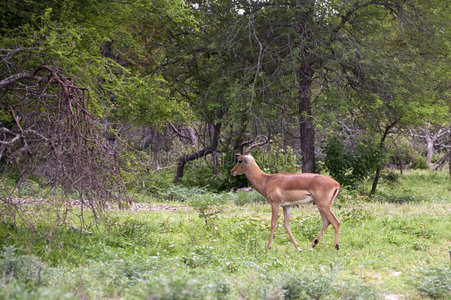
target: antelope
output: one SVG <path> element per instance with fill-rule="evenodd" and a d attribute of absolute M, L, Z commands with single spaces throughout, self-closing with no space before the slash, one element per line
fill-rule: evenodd
<path fill-rule="evenodd" d="M 261 171 L 254 158 L 249 154 L 252 149 L 266 143 L 268 139 L 263 142 L 252 144 L 246 151 L 242 151 L 244 146 L 253 142 L 253 140 L 241 144 L 241 154 L 235 154 L 238 161 L 231 171 L 234 176 L 244 174 L 254 189 L 266 198 L 272 208 L 271 229 L 267 249 L 271 250 L 280 207 L 283 207 L 284 223 L 285 229 L 297 251 L 302 252 L 291 231 L 289 226 L 290 218 L 290 209 L 292 205 L 314 203 L 319 210 L 323 223 L 323 227 L 311 244 L 310 250 L 313 250 L 330 224 L 334 227 L 335 235 L 335 248 L 338 254 L 339 246 L 339 235 L 340 223 L 331 210 L 332 204 L 340 192 L 340 184 L 333 179 L 325 175 L 309 173 L 285 173 L 267 174 Z"/>

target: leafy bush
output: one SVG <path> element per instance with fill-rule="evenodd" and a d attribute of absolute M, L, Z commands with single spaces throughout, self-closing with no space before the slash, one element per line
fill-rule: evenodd
<path fill-rule="evenodd" d="M 323 267 L 318 270 L 307 270 L 295 275 L 290 274 L 287 281 L 282 284 L 282 293 L 285 299 L 377 299 L 380 297 L 380 293 L 375 287 L 357 280 L 358 281 L 344 280 L 338 277 L 339 274 L 336 269 L 331 269 Z"/>
<path fill-rule="evenodd" d="M 399 183 L 401 175 L 400 174 L 395 172 L 392 170 L 386 170 L 386 171 L 382 173 L 382 179 L 389 184 L 392 185 Z"/>
<path fill-rule="evenodd" d="M 338 138 L 334 138 L 322 147 L 325 154 L 324 164 L 329 174 L 344 186 L 348 186 L 355 187 L 359 181 L 366 179 L 380 166 L 384 164 L 385 155 L 381 148 L 376 145 L 359 143 L 354 150 L 347 149 L 343 143 Z"/>
<path fill-rule="evenodd" d="M 219 174 L 214 174 L 212 165 L 209 158 L 201 159 L 191 162 L 185 166 L 185 174 L 180 183 L 188 188 L 197 187 L 201 187 L 211 192 L 217 192 L 228 191 L 233 187 L 245 187 L 249 185 L 245 176 L 232 176 L 230 172 L 236 162 L 232 152 L 219 154 Z"/>
<path fill-rule="evenodd" d="M 228 284 L 219 279 L 213 280 L 204 275 L 192 273 L 194 274 L 169 274 L 166 276 L 162 276 L 151 278 L 142 283 L 132 290 L 133 298 L 142 299 L 149 299 L 149 295 L 151 299 L 172 299 L 176 300 L 183 299 L 224 299 L 230 291 Z"/>
<path fill-rule="evenodd" d="M 415 169 L 424 167 L 423 161 L 427 169 L 428 166 L 424 157 L 413 148 L 411 142 L 404 138 L 401 138 L 401 140 L 397 142 L 395 147 L 393 147 L 388 153 L 387 158 L 387 162 L 392 165 L 397 167 L 399 169 L 402 165 L 404 168 L 410 164 L 412 169 Z"/>
<path fill-rule="evenodd" d="M 412 161 L 412 165 L 411 168 L 414 169 L 419 169 L 428 170 L 429 168 L 429 164 L 428 166 L 426 158 L 418 155 L 419 156 L 415 156 Z"/>
<path fill-rule="evenodd" d="M 412 284 L 420 291 L 422 295 L 430 297 L 434 299 L 447 299 L 451 293 L 451 267 L 448 265 L 444 265 L 437 267 L 431 267 L 420 270 L 419 274 L 413 278 Z"/>
<path fill-rule="evenodd" d="M 235 217 L 230 220 L 230 223 L 233 225 L 230 232 L 237 245 L 242 249 L 246 249 L 249 254 L 256 256 L 266 249 L 261 245 L 259 245 L 259 241 L 266 240 L 267 235 L 268 231 L 268 223 L 267 219 L 263 219 L 259 218 L 246 216 L 247 217 Z"/>
<path fill-rule="evenodd" d="M 332 293 L 333 289 L 332 284 L 332 277 L 317 276 L 310 274 L 311 276 L 302 275 L 298 277 L 292 276 L 282 285 L 283 295 L 285 299 L 319 299 L 324 298 Z"/>
<path fill-rule="evenodd" d="M 226 196 L 225 198 L 223 194 L 217 194 L 207 193 L 202 195 L 198 194 L 191 197 L 187 200 L 187 204 L 195 209 L 200 212 L 205 211 L 209 209 L 214 206 L 218 207 L 222 205 L 226 202 L 228 197 Z"/>
<path fill-rule="evenodd" d="M 163 188 L 158 188 L 154 194 L 157 198 L 168 201 L 177 201 L 184 202 L 191 197 L 203 194 L 207 192 L 205 188 L 199 187 L 193 187 L 189 188 L 173 184 L 167 187 Z"/>
<path fill-rule="evenodd" d="M 40 280 L 41 272 L 44 266 L 42 262 L 37 258 L 33 256 L 23 255 L 18 254 L 16 248 L 12 247 L 4 247 L 2 252 L 0 252 L 0 270 L 4 277 L 3 281 L 7 280 L 10 278 L 15 278 L 26 284 L 33 285 L 38 284 Z"/>
<path fill-rule="evenodd" d="M 264 203 L 267 201 L 264 197 L 254 190 L 248 192 L 244 192 L 240 191 L 235 193 L 234 200 L 235 205 L 239 206 L 243 206 L 252 203 Z"/>
<path fill-rule="evenodd" d="M 217 221 L 220 212 L 220 208 L 229 198 L 229 194 L 214 194 L 209 193 L 202 195 L 196 195 L 190 198 L 186 203 L 197 210 L 199 214 L 199 218 L 203 220 L 206 226 L 210 229 L 212 233 L 216 234 L 217 230 L 218 230 Z"/>

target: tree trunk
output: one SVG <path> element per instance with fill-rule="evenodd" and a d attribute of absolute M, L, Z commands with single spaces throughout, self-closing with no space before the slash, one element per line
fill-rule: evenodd
<path fill-rule="evenodd" d="M 434 143 L 435 141 L 428 130 L 425 130 L 425 140 L 427 144 L 427 163 L 432 170 L 432 160 L 434 152 Z"/>
<path fill-rule="evenodd" d="M 307 63 L 303 63 L 300 70 L 299 97 L 299 102 L 298 106 L 299 110 L 300 130 L 301 151 L 302 157 L 301 159 L 302 163 L 302 173 L 315 173 L 315 133 L 313 125 L 313 118 L 311 110 L 311 86 L 313 79 L 312 79 L 314 72 L 313 67 Z"/>
<path fill-rule="evenodd" d="M 209 146 L 201 150 L 194 153 L 183 155 L 178 158 L 178 162 L 177 166 L 176 175 L 173 181 L 174 183 L 178 183 L 184 174 L 184 168 L 187 162 L 203 157 L 209 154 L 213 154 L 217 150 L 220 131 L 222 123 L 213 124 L 212 133 Z"/>
<path fill-rule="evenodd" d="M 376 191 L 378 183 L 380 179 L 380 175 L 383 168 L 383 166 L 381 165 L 379 165 L 376 170 L 374 179 L 372 184 L 372 188 L 370 192 L 370 195 L 374 195 Z M 398 121 L 394 121 L 386 126 L 383 134 L 381 138 L 380 144 L 380 148 L 384 150 L 385 148 L 385 141 L 387 137 L 390 132 L 390 129 L 398 123 Z"/>
<path fill-rule="evenodd" d="M 451 149 L 448 153 L 448 161 L 449 173 L 450 178 L 451 176 Z"/>

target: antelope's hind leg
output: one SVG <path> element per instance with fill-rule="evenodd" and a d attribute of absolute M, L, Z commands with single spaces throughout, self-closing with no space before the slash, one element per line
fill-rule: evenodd
<path fill-rule="evenodd" d="M 328 220 L 332 225 L 334 227 L 335 235 L 335 248 L 338 254 L 339 246 L 339 237 L 340 223 L 339 221 L 332 212 L 330 208 L 323 211 L 324 214 Z"/>
<path fill-rule="evenodd" d="M 330 222 L 324 213 L 320 210 L 320 214 L 322 218 L 323 224 L 323 226 L 321 230 L 318 234 L 317 236 L 312 243 L 310 250 L 313 250 L 316 245 L 318 244 L 320 239 L 323 235 L 325 231 L 328 227 L 330 224 Z"/>

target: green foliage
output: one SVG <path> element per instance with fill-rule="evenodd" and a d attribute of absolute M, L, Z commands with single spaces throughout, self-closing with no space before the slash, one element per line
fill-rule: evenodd
<path fill-rule="evenodd" d="M 418 202 L 424 199 L 420 196 L 418 196 L 414 193 L 411 192 L 413 191 L 408 189 L 406 190 L 396 191 L 392 191 L 388 190 L 380 191 L 375 197 L 376 200 L 385 202 L 401 204 L 404 203 L 411 203 Z"/>
<path fill-rule="evenodd" d="M 410 201 L 417 202 L 421 201 L 432 202 L 441 202 L 445 203 L 449 201 L 448 198 L 451 185 L 447 172 L 441 171 L 430 172 L 429 170 L 413 170 L 406 172 L 401 176 L 399 176 L 399 182 L 394 184 L 382 184 L 378 192 L 375 196 L 375 200 L 385 201 L 394 202 L 392 203 Z"/>
<path fill-rule="evenodd" d="M 229 199 L 226 198 L 229 198 L 229 194 L 221 194 L 205 193 L 207 194 L 200 195 L 200 194 L 192 196 L 192 197 L 188 199 L 187 204 L 194 208 L 200 212 L 205 211 L 213 207 L 218 207 L 222 205 Z"/>
<path fill-rule="evenodd" d="M 338 219 L 347 224 L 351 224 L 356 225 L 364 222 L 374 217 L 371 212 L 367 207 L 369 197 L 361 195 L 354 191 L 347 191 L 346 189 L 341 191 L 339 198 L 336 200 L 335 204 L 339 209 Z"/>
<path fill-rule="evenodd" d="M 296 276 L 292 275 L 282 287 L 283 293 L 285 299 L 322 299 L 332 294 L 333 288 L 331 284 L 333 279 L 332 274 L 328 274 L 324 272 L 318 274 L 318 271 L 314 272 L 303 272 Z"/>
<path fill-rule="evenodd" d="M 154 196 L 159 199 L 167 201 L 176 201 L 183 202 L 197 196 L 200 196 L 206 193 L 208 191 L 204 188 L 198 187 L 193 187 L 189 188 L 173 184 L 167 187 L 157 188 L 155 192 L 154 191 Z"/>
<path fill-rule="evenodd" d="M 266 203 L 266 199 L 264 197 L 254 190 L 246 192 L 247 191 L 239 191 L 234 194 L 233 201 L 237 206 L 242 206 L 254 203 L 262 204 Z"/>
<path fill-rule="evenodd" d="M 380 297 L 381 293 L 376 287 L 358 280 L 356 281 L 343 281 L 337 280 L 339 271 L 335 269 L 328 269 L 324 267 L 318 270 L 304 270 L 298 274 L 294 275 L 288 275 L 287 278 L 282 287 L 282 292 L 285 299 L 355 299 L 376 299 Z"/>
<path fill-rule="evenodd" d="M 236 162 L 234 155 L 230 152 L 219 154 L 219 173 L 214 175 L 212 163 L 206 159 L 200 159 L 189 164 L 190 165 L 185 166 L 185 174 L 182 179 L 181 184 L 188 187 L 202 187 L 207 189 L 212 192 L 218 192 L 229 191 L 234 187 L 240 188 L 248 186 L 249 184 L 245 176 L 232 176 L 230 172 Z"/>
<path fill-rule="evenodd" d="M 429 164 L 428 166 L 427 161 L 425 157 L 419 156 L 415 156 L 413 159 L 411 168 L 413 169 L 428 170 L 429 168 Z"/>
<path fill-rule="evenodd" d="M 384 162 L 385 155 L 380 147 L 372 145 L 358 144 L 353 151 L 346 149 L 345 145 L 337 138 L 332 138 L 323 148 L 325 153 L 324 164 L 330 175 L 344 186 L 348 186 L 355 187 L 360 182 L 364 180 L 374 173 L 378 166 L 381 166 Z"/>
<path fill-rule="evenodd" d="M 199 218 L 204 221 L 207 228 L 208 228 L 215 234 L 217 233 L 218 229 L 217 221 L 220 216 L 218 215 L 221 211 L 221 206 L 225 203 L 231 198 L 231 194 L 216 194 L 208 193 L 201 195 L 195 195 L 188 199 L 187 204 L 194 208 L 194 209 L 198 211 Z"/>
<path fill-rule="evenodd" d="M 78 84 L 90 90 L 90 107 L 93 113 L 107 116 L 111 122 L 132 122 L 136 125 L 158 126 L 177 115 L 181 120 L 190 113 L 187 104 L 179 101 L 170 95 L 168 84 L 160 74 L 148 75 L 142 65 L 155 53 L 145 53 L 145 51 L 154 50 L 150 45 L 145 45 L 131 28 L 137 29 L 132 24 L 138 16 L 146 15 L 146 22 L 159 17 L 172 18 L 173 24 L 180 24 L 184 15 L 189 24 L 188 17 L 181 2 L 172 2 L 170 6 L 164 1 L 159 1 L 159 8 L 155 10 L 153 4 L 142 1 L 128 4 L 108 3 L 104 1 L 87 1 L 82 5 L 75 1 L 65 1 L 61 4 L 53 1 L 46 1 L 30 10 L 30 20 L 36 18 L 35 26 L 30 26 L 26 22 L 20 27 L 10 29 L 0 43 L 0 47 L 8 49 L 24 48 L 12 57 L 24 71 L 32 71 L 42 63 L 61 68 L 67 74 L 73 77 Z M 162 24 L 151 33 L 156 37 L 165 32 Z M 9 5 L 6 9 L 14 10 Z M 156 53 L 153 62 L 158 58 Z M 18 30 L 21 34 L 17 35 Z"/>
<path fill-rule="evenodd" d="M 136 298 L 146 298 L 150 295 L 156 299 L 187 299 L 200 298 L 223 299 L 230 292 L 227 284 L 218 279 L 218 281 L 214 281 L 204 275 L 183 274 L 181 275 L 177 274 L 173 275 L 163 276 L 157 279 L 151 281 L 147 281 L 144 286 L 140 285 L 137 290 L 132 293 Z"/>
<path fill-rule="evenodd" d="M 36 257 L 27 255 L 19 254 L 19 250 L 11 246 L 4 246 L 0 254 L 0 269 L 2 272 L 3 277 L 3 281 L 7 281 L 14 278 L 21 281 L 21 283 L 25 284 L 32 288 L 34 286 L 39 284 L 42 269 L 44 268 L 44 264 Z"/>
<path fill-rule="evenodd" d="M 388 169 L 389 170 L 385 170 L 382 174 L 382 179 L 387 183 L 390 185 L 394 185 L 398 183 L 399 183 L 401 175 L 396 172 L 392 170 Z"/>
<path fill-rule="evenodd" d="M 230 171 L 237 162 L 235 156 L 230 152 L 219 154 L 219 174 L 213 174 L 213 168 L 209 160 L 199 160 L 192 162 L 185 167 L 186 172 L 181 182 L 184 186 L 193 187 L 198 186 L 207 188 L 209 191 L 216 192 L 230 191 L 233 188 L 249 187 L 249 183 L 244 175 L 236 176 L 231 175 Z M 278 149 L 276 145 L 273 151 L 269 152 L 265 152 L 256 150 L 252 154 L 263 172 L 269 173 L 286 172 L 299 172 L 300 168 L 297 157 L 293 150 L 289 146 L 286 150 Z"/>
<path fill-rule="evenodd" d="M 399 167 L 405 167 L 410 165 L 410 168 L 415 169 L 429 169 L 427 162 L 425 157 L 421 156 L 421 154 L 414 150 L 409 143 L 402 143 L 390 151 L 387 155 L 387 162 L 391 164 L 396 165 Z"/>
<path fill-rule="evenodd" d="M 429 267 L 421 269 L 418 275 L 413 276 L 412 284 L 420 291 L 422 296 L 426 296 L 435 299 L 447 299 L 451 292 L 451 268 L 448 264 L 436 267 Z"/>

